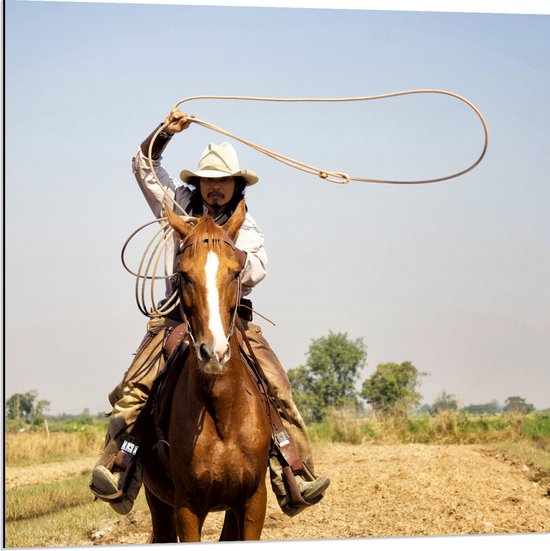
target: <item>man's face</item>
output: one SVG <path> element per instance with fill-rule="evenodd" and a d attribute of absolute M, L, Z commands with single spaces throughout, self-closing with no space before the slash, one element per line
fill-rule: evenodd
<path fill-rule="evenodd" d="M 232 199 L 235 189 L 235 178 L 231 176 L 227 177 L 217 178 L 208 178 L 202 177 L 200 180 L 200 191 L 202 199 L 207 206 L 213 209 L 217 210 L 225 206 Z"/>

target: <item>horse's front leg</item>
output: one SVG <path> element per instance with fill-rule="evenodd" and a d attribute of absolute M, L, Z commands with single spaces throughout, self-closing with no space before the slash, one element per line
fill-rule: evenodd
<path fill-rule="evenodd" d="M 231 509 L 226 512 L 223 528 L 219 541 L 259 540 L 261 535 L 265 519 L 267 498 L 267 494 L 264 474 L 262 481 L 256 491 L 246 503 L 236 509 Z"/>
<path fill-rule="evenodd" d="M 194 511 L 187 505 L 176 507 L 175 514 L 177 535 L 180 542 L 201 542 L 201 532 L 205 517 L 200 515 Z"/>
<path fill-rule="evenodd" d="M 242 520 L 243 516 L 242 511 L 238 513 L 231 509 L 228 509 L 225 514 L 223 528 L 220 536 L 219 541 L 237 541 L 242 539 L 241 532 L 242 534 Z"/>
<path fill-rule="evenodd" d="M 248 502 L 244 512 L 242 539 L 245 540 L 260 540 L 266 513 L 267 493 L 264 473 L 260 483 L 256 491 Z"/>
<path fill-rule="evenodd" d="M 150 543 L 177 543 L 176 531 L 174 517 L 173 507 L 165 503 L 158 498 L 150 491 L 145 487 L 146 496 L 151 515 L 153 531 Z"/>

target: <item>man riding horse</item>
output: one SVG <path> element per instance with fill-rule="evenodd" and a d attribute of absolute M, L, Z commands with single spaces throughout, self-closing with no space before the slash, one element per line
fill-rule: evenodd
<path fill-rule="evenodd" d="M 134 175 L 150 207 L 157 218 L 166 217 L 163 205 L 167 194 L 191 216 L 209 215 L 220 225 L 225 224 L 244 195 L 247 187 L 256 184 L 259 179 L 252 170 L 240 170 L 236 152 L 229 143 L 209 144 L 202 154 L 197 171 L 183 170 L 180 174 L 183 185 L 171 178 L 161 164 L 161 156 L 173 135 L 189 127 L 190 121 L 182 111 L 174 109 L 164 121 L 165 127 L 154 140 L 151 154 L 154 170 L 164 189 L 159 185 L 149 165 L 148 158 L 150 146 L 158 128 L 142 143 L 132 161 Z M 154 315 L 149 321 L 146 334 L 124 378 L 109 395 L 112 410 L 104 449 L 93 470 L 90 488 L 96 496 L 108 502 L 117 513 L 126 514 L 131 510 L 142 483 L 142 467 L 139 460 L 134 462 L 136 467 L 128 471 L 116 459 L 121 449 L 132 450 L 132 429 L 147 400 L 153 383 L 165 364 L 164 345 L 171 330 L 182 322 L 178 309 L 164 315 Z M 296 480 L 303 499 L 308 506 L 319 502 L 329 484 L 329 479 L 323 476 L 315 478 L 310 442 L 304 422 L 293 401 L 289 381 L 285 371 L 263 335 L 260 327 L 252 323 L 251 309 L 240 308 L 239 313 L 246 336 L 267 380 L 285 409 L 290 422 L 283 417 L 283 426 L 295 446 L 310 480 L 297 475 Z M 247 211 L 245 221 L 238 234 L 235 244 L 242 264 L 241 279 L 243 296 L 249 295 L 253 287 L 266 277 L 267 258 L 263 243 L 263 234 Z M 271 454 L 269 463 L 271 483 L 281 509 L 291 517 L 303 509 L 303 504 L 298 508 L 288 494 L 283 475 L 283 465 L 276 454 Z M 175 236 L 166 245 L 165 258 L 167 275 L 173 275 L 180 239 Z M 175 278 L 167 278 L 165 303 L 175 290 Z M 126 489 L 121 497 L 122 486 Z M 130 482 L 124 479 L 131 475 Z"/>

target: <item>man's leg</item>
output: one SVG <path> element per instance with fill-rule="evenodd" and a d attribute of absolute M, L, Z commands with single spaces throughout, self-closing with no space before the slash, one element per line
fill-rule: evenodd
<path fill-rule="evenodd" d="M 93 486 L 94 494 L 110 503 L 114 510 L 121 514 L 126 514 L 132 509 L 134 500 L 139 492 L 142 480 L 142 470 L 139 461 L 136 462 L 136 467 L 123 498 L 114 500 L 108 498 L 120 490 L 125 470 L 114 465 L 114 459 L 125 439 L 127 439 L 136 420 L 147 399 L 154 381 L 164 365 L 163 349 L 167 328 L 175 324 L 166 318 L 153 318 L 148 324 L 146 334 L 135 355 L 134 359 L 122 380 L 108 396 L 113 409 L 110 416 L 108 432 L 106 436 L 104 449 L 93 470 L 91 486 Z"/>
<path fill-rule="evenodd" d="M 293 400 L 290 384 L 286 373 L 275 354 L 262 334 L 261 328 L 253 323 L 243 322 L 248 339 L 266 377 L 284 406 L 290 418 L 290 424 L 282 415 L 281 417 L 284 427 L 298 451 L 306 470 L 305 481 L 297 476 L 297 481 L 302 494 L 306 500 L 315 503 L 321 499 L 330 480 L 325 477 L 316 478 L 314 474 L 314 468 L 310 441 L 304 421 Z M 273 490 L 283 511 L 289 515 L 297 514 L 298 510 L 293 508 L 289 503 L 283 477 L 281 464 L 276 456 L 271 456 L 270 461 L 270 476 Z"/>

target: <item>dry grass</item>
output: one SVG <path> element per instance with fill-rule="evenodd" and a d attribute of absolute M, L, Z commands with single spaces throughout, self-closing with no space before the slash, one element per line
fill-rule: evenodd
<path fill-rule="evenodd" d="M 89 477 L 78 479 L 71 479 L 66 482 L 67 492 L 63 491 L 61 485 L 55 489 L 56 495 L 41 500 L 50 502 L 51 506 L 41 505 L 37 501 L 40 490 L 33 497 L 32 492 L 27 496 L 30 500 L 28 504 L 19 503 L 17 511 L 31 515 L 19 520 L 7 520 L 5 526 L 5 546 L 9 548 L 33 547 L 80 546 L 90 546 L 93 534 L 99 526 L 103 526 L 110 521 L 114 523 L 120 521 L 120 517 L 108 506 L 101 502 L 94 502 L 93 497 L 87 486 Z M 36 505 L 41 514 L 33 514 L 29 509 L 29 505 L 33 501 Z M 10 506 L 10 495 L 15 492 L 7 492 L 6 513 L 11 515 Z"/>
<path fill-rule="evenodd" d="M 536 469 L 541 477 L 543 477 L 550 482 L 550 449 L 541 448 L 540 446 L 527 441 L 519 441 L 509 442 L 501 442 L 492 446 L 496 449 L 505 453 L 510 457 L 519 460 L 525 464 Z"/>
<path fill-rule="evenodd" d="M 326 538 L 366 538 L 371 537 L 544 532 L 550 529 L 550 505 L 540 484 L 536 485 L 529 480 L 531 472 L 516 464 L 489 453 L 479 453 L 484 446 L 428 445 L 411 444 L 403 445 L 359 445 L 325 443 L 315 446 L 316 471 L 331 477 L 331 485 L 324 501 L 293 518 L 285 517 L 278 508 L 273 492 L 268 492 L 268 509 L 262 540 L 292 540 Z M 8 522 L 6 527 L 7 547 L 45 547 L 144 544 L 150 534 L 150 521 L 142 491 L 131 514 L 126 517 L 117 516 L 105 503 L 90 503 L 91 495 L 80 505 L 26 519 Z M 212 528 L 208 525 L 205 541 L 215 541 L 219 535 L 219 526 Z"/>
<path fill-rule="evenodd" d="M 26 432 L 6 435 L 5 446 L 5 462 L 7 466 L 19 466 L 56 461 L 75 459 L 83 454 L 94 452 L 98 453 L 103 447 L 104 433 L 96 429 L 88 429 L 78 432 L 57 432 L 48 434 L 44 431 L 40 432 Z"/>
<path fill-rule="evenodd" d="M 318 471 L 332 476 L 334 488 L 330 499 L 310 514 L 301 514 L 308 522 L 299 529 L 304 531 L 314 519 L 320 519 L 320 526 L 306 534 L 320 533 L 330 516 L 331 522 L 340 518 L 332 511 L 323 521 L 323 511 L 341 495 L 346 501 L 356 488 L 359 493 L 352 511 L 359 511 L 365 504 L 365 491 L 369 497 L 368 521 L 360 515 L 353 523 L 350 519 L 351 511 L 342 516 L 342 524 L 334 537 L 363 537 L 379 535 L 416 535 L 413 530 L 387 524 L 392 518 L 400 519 L 409 514 L 411 527 L 421 526 L 433 517 L 431 511 L 423 511 L 423 518 L 417 518 L 417 508 L 428 502 L 442 505 L 433 518 L 450 519 L 442 514 L 449 510 L 464 513 L 454 494 L 444 497 L 430 493 L 436 477 L 442 477 L 437 488 L 445 489 L 463 466 L 463 457 L 472 462 L 478 461 L 477 453 L 465 446 L 445 446 L 449 444 L 490 444 L 506 454 L 532 467 L 529 476 L 545 476 L 537 480 L 546 485 L 546 473 L 550 473 L 550 445 L 548 439 L 548 417 L 466 416 L 451 412 L 408 420 L 404 418 L 369 419 L 353 416 L 348 412 L 335 412 L 323 424 L 310 426 Z M 28 478 L 24 485 L 5 491 L 5 546 L 10 547 L 44 547 L 146 542 L 148 524 L 145 500 L 142 491 L 135 506 L 136 515 L 121 518 L 104 503 L 94 502 L 88 488 L 89 474 L 84 475 L 81 469 L 70 474 L 65 470 L 65 478 L 47 481 L 45 463 L 66 462 L 79 458 L 93 466 L 103 443 L 103 431 L 94 428 L 70 433 L 21 433 L 6 435 L 6 466 L 24 466 L 20 471 L 40 473 L 39 478 Z M 424 533 L 482 533 L 507 530 L 538 531 L 547 529 L 546 521 L 512 520 L 516 515 L 503 510 L 487 525 L 486 510 L 481 502 L 475 513 L 479 518 L 475 525 L 429 526 Z M 274 506 L 266 524 L 265 537 L 298 537 L 291 529 L 297 522 L 286 519 Z M 470 477 L 481 477 L 473 483 L 472 495 L 479 495 L 478 487 L 493 469 L 503 469 L 499 463 L 483 464 L 472 466 L 457 487 L 462 492 Z M 527 494 L 534 486 L 525 486 L 523 494 L 516 495 L 517 480 L 504 494 L 496 496 L 494 500 L 513 499 L 527 504 Z M 403 499 L 403 508 L 377 515 L 389 501 L 387 493 L 395 485 L 395 500 Z M 503 471 L 496 487 L 506 483 L 510 473 Z M 112 526 L 112 533 L 99 537 L 94 533 L 103 532 L 106 525 Z M 417 500 L 416 492 L 428 492 L 424 500 Z M 364 477 L 355 483 L 350 480 L 351 474 Z M 381 472 L 376 471 L 379 462 L 384 463 Z M 434 444 L 430 446 L 418 446 L 413 443 Z M 471 508 L 470 497 L 464 501 Z M 410 482 L 411 488 L 400 487 Z M 391 475 L 388 468 L 397 468 Z"/>
<path fill-rule="evenodd" d="M 58 482 L 39 484 L 14 489 L 6 493 L 5 500 L 5 518 L 7 522 L 32 518 L 41 516 L 80 505 L 91 499 L 91 495 L 88 488 L 89 476 L 82 476 Z"/>

